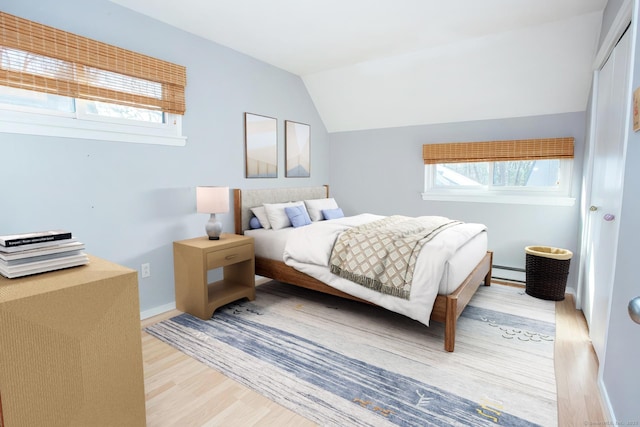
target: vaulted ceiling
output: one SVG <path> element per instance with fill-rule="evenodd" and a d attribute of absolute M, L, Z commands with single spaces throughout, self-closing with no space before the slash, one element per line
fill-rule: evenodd
<path fill-rule="evenodd" d="M 296 74 L 302 78 L 328 131 L 332 132 L 573 112 L 586 109 L 605 0 L 240 0 L 182 0 L 173 2 L 152 0 L 111 0 L 116 3 Z"/>

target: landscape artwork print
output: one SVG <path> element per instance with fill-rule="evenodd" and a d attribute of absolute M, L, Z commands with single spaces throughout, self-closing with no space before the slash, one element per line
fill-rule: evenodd
<path fill-rule="evenodd" d="M 245 113 L 245 142 L 246 164 L 246 178 L 277 178 L 277 119 L 255 114 Z"/>
<path fill-rule="evenodd" d="M 287 120 L 285 123 L 285 132 L 286 160 L 285 168 L 286 170 L 286 177 L 310 177 L 310 125 L 299 123 Z"/>

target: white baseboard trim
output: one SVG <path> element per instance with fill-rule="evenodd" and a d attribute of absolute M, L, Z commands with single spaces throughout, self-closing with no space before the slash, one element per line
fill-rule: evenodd
<path fill-rule="evenodd" d="M 565 293 L 571 294 L 574 298 L 574 303 L 576 300 L 576 292 L 574 288 L 569 286 L 567 286 L 565 290 Z"/>
<path fill-rule="evenodd" d="M 143 311 L 140 314 L 141 320 L 142 320 L 161 314 L 171 310 L 177 309 L 176 308 L 175 300 L 174 302 Z"/>
<path fill-rule="evenodd" d="M 605 418 L 607 418 L 606 425 L 621 425 L 624 423 L 619 423 L 616 419 L 607 390 L 602 378 L 601 372 L 598 372 L 598 387 L 600 391 L 602 405 Z"/>

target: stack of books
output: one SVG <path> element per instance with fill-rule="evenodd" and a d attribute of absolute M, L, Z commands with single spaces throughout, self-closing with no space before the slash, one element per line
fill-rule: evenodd
<path fill-rule="evenodd" d="M 0 274 L 8 278 L 14 278 L 87 264 L 89 260 L 84 251 L 84 244 L 73 238 L 70 232 L 63 230 L 51 230 L 47 231 L 14 235 L 0 236 Z"/>

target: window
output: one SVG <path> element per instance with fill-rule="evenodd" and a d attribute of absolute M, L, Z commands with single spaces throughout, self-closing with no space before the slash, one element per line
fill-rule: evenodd
<path fill-rule="evenodd" d="M 185 138 L 181 134 L 181 120 L 185 110 L 184 90 L 186 83 L 186 71 L 184 67 L 65 32 L 0 12 L 0 123 L 4 132 L 8 132 L 175 145 L 184 145 Z"/>
<path fill-rule="evenodd" d="M 72 114 L 75 110 L 73 98 L 26 90 L 13 88 L 4 86 L 0 86 L 0 108 L 8 110 L 25 111 L 37 112 L 42 114 L 65 115 Z"/>
<path fill-rule="evenodd" d="M 118 121 L 125 122 L 136 122 L 140 125 L 144 123 L 151 125 L 161 124 L 166 122 L 166 113 L 159 111 L 135 107 L 97 101 L 77 100 L 76 107 L 79 116 L 90 119 L 99 120 L 102 118 L 110 122 Z"/>
<path fill-rule="evenodd" d="M 441 144 L 426 144 L 422 147 L 425 166 L 425 190 L 423 200 L 442 200 L 565 205 L 571 205 L 575 202 L 570 197 L 570 189 L 573 152 L 573 138 L 556 138 L 552 139 L 496 141 Z"/>

